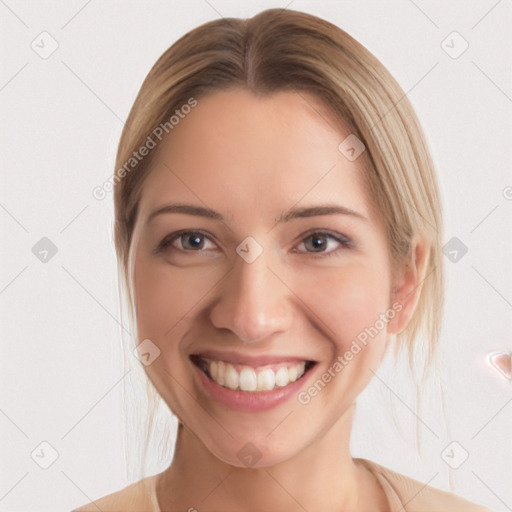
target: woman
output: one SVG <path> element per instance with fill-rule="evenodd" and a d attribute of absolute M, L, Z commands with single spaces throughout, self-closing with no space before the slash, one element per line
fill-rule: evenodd
<path fill-rule="evenodd" d="M 400 87 L 375 57 L 341 29 L 319 18 L 292 10 L 269 9 L 248 20 L 222 19 L 207 23 L 186 34 L 162 55 L 145 80 L 126 123 L 119 146 L 115 177 L 115 243 L 136 325 L 139 357 L 153 386 L 180 421 L 173 460 L 166 470 L 76 510 L 171 511 L 255 510 L 276 511 L 485 511 L 482 507 L 350 454 L 349 443 L 356 399 L 369 382 L 390 345 L 414 355 L 420 332 L 430 340 L 427 352 L 432 357 L 438 336 L 443 295 L 441 210 L 434 168 L 415 113 Z"/>

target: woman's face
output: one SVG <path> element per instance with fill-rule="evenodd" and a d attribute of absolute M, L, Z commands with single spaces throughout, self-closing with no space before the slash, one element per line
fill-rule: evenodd
<path fill-rule="evenodd" d="M 140 237 L 135 253 L 134 286 L 139 342 L 149 338 L 161 353 L 145 370 L 170 408 L 212 455 L 234 466 L 266 466 L 282 462 L 319 443 L 323 437 L 346 429 L 349 408 L 374 374 L 383 355 L 392 317 L 397 313 L 390 303 L 391 283 L 387 240 L 379 218 L 374 217 L 363 187 L 362 156 L 354 160 L 351 152 L 342 153 L 337 147 L 351 133 L 335 127 L 322 104 L 311 96 L 282 91 L 262 100 L 244 91 L 225 91 L 205 98 L 180 122 L 164 142 L 142 192 L 137 227 Z"/>

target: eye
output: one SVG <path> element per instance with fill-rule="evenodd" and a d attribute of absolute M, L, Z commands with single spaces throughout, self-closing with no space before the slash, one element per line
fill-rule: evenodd
<path fill-rule="evenodd" d="M 183 231 L 166 236 L 155 250 L 156 253 L 160 253 L 168 249 L 180 251 L 195 252 L 201 252 L 212 248 L 213 247 L 208 247 L 207 240 L 211 240 L 205 234 L 199 231 Z"/>
<path fill-rule="evenodd" d="M 170 234 L 161 241 L 154 251 L 155 255 L 167 251 L 190 252 L 202 253 L 208 250 L 214 250 L 214 244 L 208 236 L 200 231 L 185 230 L 180 232 Z M 340 250 L 355 247 L 349 238 L 341 234 L 323 230 L 325 231 L 315 231 L 304 237 L 298 247 L 304 246 L 306 250 L 300 250 L 294 249 L 293 252 L 306 252 L 312 254 L 316 254 L 320 257 L 336 254 Z"/>
<path fill-rule="evenodd" d="M 329 256 L 341 249 L 350 248 L 354 246 L 350 239 L 338 233 L 333 233 L 326 231 L 317 231 L 310 234 L 303 239 L 299 247 L 303 245 L 306 249 L 305 252 L 314 253 L 321 255 Z M 294 252 L 304 252 L 295 250 Z"/>

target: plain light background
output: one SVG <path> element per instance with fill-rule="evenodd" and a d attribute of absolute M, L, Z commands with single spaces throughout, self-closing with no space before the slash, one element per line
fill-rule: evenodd
<path fill-rule="evenodd" d="M 418 113 L 438 169 L 445 216 L 445 243 L 457 236 L 469 250 L 456 264 L 446 259 L 447 290 L 441 354 L 446 426 L 443 422 L 440 394 L 434 390 L 426 394 L 419 420 L 415 415 L 415 394 L 407 381 L 384 365 L 360 400 L 352 442 L 354 456 L 365 457 L 434 486 L 447 489 L 499 511 L 512 510 L 512 384 L 486 361 L 491 351 L 512 351 L 512 172 L 512 58 L 512 7 L 506 0 L 464 1 L 387 0 L 383 1 L 236 1 L 220 0 L 162 1 L 0 1 L 1 190 L 0 194 L 1 244 L 0 307 L 2 331 L 0 434 L 2 445 L 0 511 L 64 511 L 127 486 L 123 464 L 121 392 L 123 376 L 115 259 L 112 237 L 113 208 L 111 193 L 102 202 L 92 197 L 92 190 L 112 175 L 117 144 L 125 119 L 142 82 L 155 60 L 179 37 L 196 26 L 219 17 L 249 17 L 268 7 L 287 7 L 315 14 L 343 28 L 375 54 L 398 80 Z M 450 470 L 441 453 L 453 440 L 470 456 L 459 468 Z M 45 236 L 57 247 L 57 253 L 44 264 L 32 252 L 33 246 Z M 30 45 L 50 50 L 53 38 L 59 46 L 49 58 L 42 58 Z M 414 432 L 418 420 L 424 455 L 416 456 Z M 453 54 L 465 44 L 455 31 L 470 45 L 458 58 L 446 54 L 446 38 Z M 50 461 L 54 449 L 59 456 L 47 470 L 37 464 Z M 164 470 L 155 464 L 153 473 Z M 394 416 L 403 432 L 395 427 Z"/>

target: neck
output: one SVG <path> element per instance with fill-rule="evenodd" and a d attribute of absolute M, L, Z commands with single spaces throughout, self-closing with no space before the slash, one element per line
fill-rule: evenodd
<path fill-rule="evenodd" d="M 352 406 L 330 430 L 317 438 L 311 444 L 291 458 L 269 467 L 241 468 L 227 464 L 211 454 L 201 441 L 187 427 L 180 428 L 175 448 L 175 453 L 172 463 L 159 480 L 157 495 L 162 510 L 222 510 L 226 512 L 244 510 L 266 510 L 295 511 L 301 508 L 307 510 L 322 510 L 326 512 L 344 510 L 360 510 L 362 503 L 366 503 L 373 485 L 372 478 L 362 466 L 356 465 L 349 451 L 350 435 L 354 410 Z"/>

